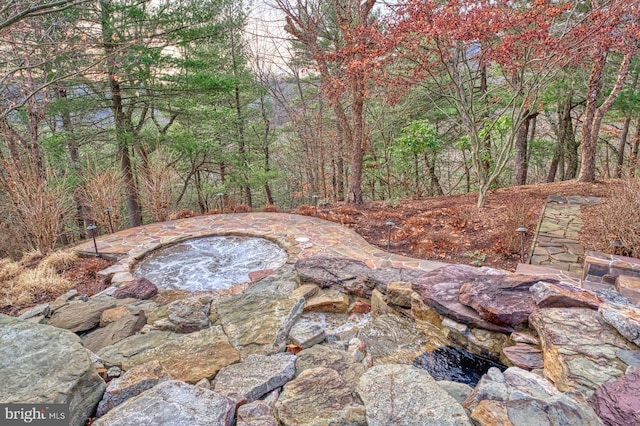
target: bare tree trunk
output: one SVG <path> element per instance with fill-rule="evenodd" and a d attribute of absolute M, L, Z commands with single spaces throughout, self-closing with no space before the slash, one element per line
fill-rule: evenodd
<path fill-rule="evenodd" d="M 602 52 L 595 58 L 588 84 L 588 90 L 585 119 L 583 126 L 582 149 L 582 161 L 578 180 L 581 182 L 593 182 L 596 178 L 596 160 L 597 140 L 602 120 L 605 114 L 613 104 L 618 95 L 622 89 L 630 68 L 630 64 L 637 47 L 625 54 L 619 68 L 616 82 L 605 100 L 600 107 L 597 107 L 597 98 L 600 93 L 602 76 L 607 57 L 606 51 Z"/>
<path fill-rule="evenodd" d="M 528 166 L 527 162 L 528 156 L 528 141 L 530 120 L 535 116 L 529 114 L 528 110 L 524 111 L 525 118 L 517 132 L 515 144 L 516 151 L 514 176 L 515 180 L 515 185 L 526 185 Z"/>
<path fill-rule="evenodd" d="M 627 142 L 630 125 L 631 121 L 631 117 L 626 117 L 623 124 L 623 128 L 618 147 L 616 166 L 616 177 L 620 179 L 623 175 L 624 155 Z"/>

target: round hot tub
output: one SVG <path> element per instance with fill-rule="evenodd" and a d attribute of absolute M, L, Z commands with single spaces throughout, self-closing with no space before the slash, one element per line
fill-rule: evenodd
<path fill-rule="evenodd" d="M 249 273 L 267 269 L 274 270 L 286 264 L 287 254 L 280 246 L 266 239 L 260 238 L 233 236 L 215 236 L 187 240 L 155 250 L 146 256 L 135 266 L 134 273 L 135 277 L 146 277 L 160 289 L 193 291 L 223 289 L 228 288 L 236 284 L 250 282 Z"/>

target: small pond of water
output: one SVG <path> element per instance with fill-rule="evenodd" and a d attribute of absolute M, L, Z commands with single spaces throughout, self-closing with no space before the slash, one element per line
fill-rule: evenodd
<path fill-rule="evenodd" d="M 470 385 L 474 388 L 482 376 L 487 372 L 490 367 L 496 367 L 503 372 L 507 367 L 482 356 L 476 355 L 461 348 L 457 348 L 452 346 L 446 346 L 438 348 L 431 352 L 427 352 L 416 358 L 413 362 L 414 366 L 427 370 L 432 377 L 436 380 L 444 380 L 453 381 Z"/>
<path fill-rule="evenodd" d="M 277 269 L 286 263 L 287 253 L 276 244 L 266 239 L 234 236 L 216 236 L 187 240 L 159 249 L 146 256 L 136 265 L 134 276 L 147 278 L 160 289 L 196 291 L 228 288 L 236 284 L 250 282 L 249 273 L 266 269 Z"/>

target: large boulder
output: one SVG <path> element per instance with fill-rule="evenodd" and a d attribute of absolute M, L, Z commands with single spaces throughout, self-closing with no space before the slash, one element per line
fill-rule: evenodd
<path fill-rule="evenodd" d="M 498 325 L 484 319 L 472 308 L 460 302 L 460 288 L 466 283 L 475 281 L 487 275 L 498 276 L 507 274 L 506 272 L 488 268 L 478 268 L 466 265 L 448 265 L 424 274 L 413 281 L 413 291 L 419 295 L 426 305 L 430 306 L 440 314 L 472 327 L 507 333 L 513 331 L 512 327 L 505 325 Z"/>
<path fill-rule="evenodd" d="M 280 353 L 268 356 L 257 354 L 249 355 L 243 362 L 230 365 L 221 369 L 215 377 L 214 390 L 220 394 L 231 395 L 236 395 L 242 398 L 246 398 L 248 402 L 255 401 L 273 390 L 282 386 L 294 377 L 296 356 L 288 353 Z"/>
<path fill-rule="evenodd" d="M 503 373 L 493 368 L 483 377 L 474 390 L 464 403 L 464 407 L 471 411 L 471 417 L 477 425 L 498 425 L 503 426 L 516 425 L 584 425 L 595 426 L 600 424 L 595 412 L 583 401 L 559 392 L 552 382 L 538 375 L 516 367 L 511 367 Z"/>
<path fill-rule="evenodd" d="M 503 326 L 516 326 L 527 322 L 529 316 L 536 308 L 534 300 L 529 290 L 531 286 L 537 283 L 539 279 L 528 275 L 514 274 L 506 274 L 502 275 L 480 275 L 467 282 L 460 287 L 459 301 L 464 304 L 473 308 L 486 321 Z"/>
<path fill-rule="evenodd" d="M 0 390 L 0 403 L 46 403 L 69 404 L 71 426 L 84 425 L 88 417 L 92 416 L 105 388 L 105 383 L 97 373 L 80 339 L 72 332 L 49 326 L 32 323 L 0 314 Z"/>
<path fill-rule="evenodd" d="M 292 298 L 273 292 L 264 291 L 264 292 L 253 291 L 240 294 L 218 302 L 216 309 L 218 315 L 231 344 L 240 352 L 243 358 L 252 353 L 262 354 L 266 355 L 281 352 L 285 349 L 289 332 L 302 313 L 305 301 L 303 298 Z"/>
<path fill-rule="evenodd" d="M 182 338 L 171 340 L 158 347 L 140 353 L 124 361 L 122 365 L 123 370 L 128 370 L 135 366 L 143 364 L 156 359 L 172 379 L 184 381 L 190 383 L 196 383 L 204 378 L 212 379 L 220 369 L 239 360 L 239 354 L 230 344 L 221 326 L 216 326 L 194 333 L 186 335 Z"/>
<path fill-rule="evenodd" d="M 346 384 L 335 370 L 328 368 L 312 368 L 304 371 L 295 379 L 286 384 L 276 404 L 277 417 L 284 426 L 315 425 L 333 425 L 366 426 L 364 408 L 354 396 L 350 387 Z"/>
<path fill-rule="evenodd" d="M 331 288 L 340 291 L 345 291 L 349 293 L 363 297 L 369 297 L 371 289 L 368 285 L 367 280 L 367 274 L 372 270 L 363 262 L 355 259 L 327 256 L 319 256 L 315 257 L 301 259 L 296 262 L 296 269 L 302 283 L 311 283 L 316 284 L 322 288 Z"/>
<path fill-rule="evenodd" d="M 164 382 L 148 390 L 116 407 L 94 422 L 94 426 L 162 425 L 181 426 L 206 426 L 210 425 L 223 426 L 233 426 L 236 404 L 234 400 L 207 389 L 172 380 Z"/>
<path fill-rule="evenodd" d="M 426 371 L 407 365 L 388 364 L 375 366 L 369 369 L 362 377 L 357 388 L 357 393 L 365 404 L 367 424 L 371 426 L 385 426 L 390 425 L 401 426 L 424 425 L 471 425 L 462 406 L 444 390 L 437 383 Z"/>
<path fill-rule="evenodd" d="M 146 333 L 133 335 L 118 342 L 110 346 L 105 347 L 101 349 L 96 353 L 107 367 L 115 366 L 120 367 L 129 359 L 140 353 L 160 346 L 172 340 L 182 336 L 175 333 L 164 331 L 154 331 Z"/>
<path fill-rule="evenodd" d="M 350 354 L 345 351 L 322 345 L 316 345 L 298 353 L 295 365 L 297 377 L 305 370 L 322 367 L 331 369 L 337 371 L 342 379 L 351 389 L 355 389 L 361 377 L 366 370 L 364 365 L 357 362 Z"/>
<path fill-rule="evenodd" d="M 367 323 L 359 332 L 357 337 L 365 342 L 368 355 L 372 356 L 374 364 L 396 363 L 410 364 L 419 355 L 426 351 L 433 349 L 427 336 L 417 329 L 415 323 L 397 315 L 392 315 L 386 314 L 378 317 Z"/>
<path fill-rule="evenodd" d="M 589 398 L 589 402 L 603 422 L 607 425 L 623 426 L 640 424 L 640 369 L 636 369 L 614 381 L 606 383 L 597 388 L 593 395 Z"/>
<path fill-rule="evenodd" d="M 115 301 L 99 299 L 89 299 L 88 301 L 76 300 L 67 303 L 54 311 L 48 323 L 50 325 L 60 328 L 66 329 L 75 332 L 81 332 L 93 329 L 98 326 L 102 313 L 106 310 L 116 307 Z"/>
<path fill-rule="evenodd" d="M 590 393 L 602 384 L 616 379 L 624 374 L 627 366 L 615 355 L 618 349 L 633 350 L 637 347 L 625 339 L 614 329 L 601 318 L 597 311 L 585 308 L 550 308 L 536 310 L 530 317 L 529 322 L 537 331 L 542 343 L 545 376 L 552 380 L 560 391 L 580 390 Z"/>

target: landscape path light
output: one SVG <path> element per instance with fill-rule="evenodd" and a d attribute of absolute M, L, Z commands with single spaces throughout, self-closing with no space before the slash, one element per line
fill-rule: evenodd
<path fill-rule="evenodd" d="M 87 226 L 87 230 L 89 230 L 91 234 L 93 241 L 95 252 L 95 256 L 96 258 L 100 257 L 100 255 L 98 251 L 96 239 L 96 230 L 97 226 L 95 224 L 91 224 Z"/>
<path fill-rule="evenodd" d="M 389 221 L 385 223 L 388 228 L 387 241 L 387 252 L 390 252 L 391 235 L 391 231 L 394 225 L 396 224 L 392 221 Z"/>
<path fill-rule="evenodd" d="M 217 195 L 219 199 L 219 201 L 221 213 L 224 213 L 224 209 L 223 196 L 225 194 L 221 193 L 218 193 Z"/>
<path fill-rule="evenodd" d="M 105 212 L 107 213 L 110 227 L 111 233 L 114 233 L 114 229 L 112 220 L 111 211 L 111 207 L 107 207 L 106 209 L 105 207 Z"/>
<path fill-rule="evenodd" d="M 524 225 L 519 225 L 521 226 L 516 229 L 516 232 L 520 233 L 521 241 L 521 263 L 525 264 L 525 248 L 524 241 L 525 235 L 528 230 L 527 229 Z"/>
<path fill-rule="evenodd" d="M 319 195 L 315 194 L 312 196 L 314 208 L 314 216 L 317 217 L 318 215 L 318 196 Z"/>

